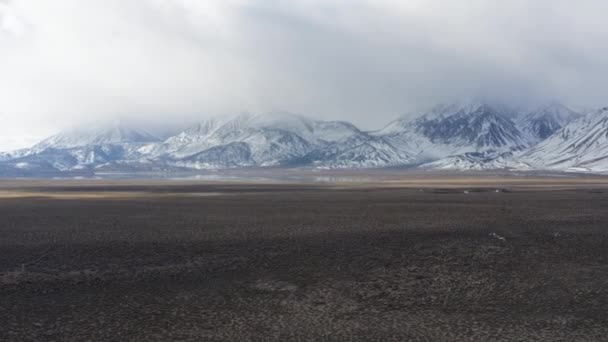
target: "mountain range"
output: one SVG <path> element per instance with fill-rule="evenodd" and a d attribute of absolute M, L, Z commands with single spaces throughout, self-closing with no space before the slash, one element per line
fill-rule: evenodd
<path fill-rule="evenodd" d="M 48 138 L 30 148 L 0 154 L 0 175 L 8 176 L 74 173 L 131 172 L 164 172 L 237 168 L 267 167 L 301 167 L 326 169 L 399 167 L 450 170 L 488 170 L 492 169 L 608 172 L 608 107 L 585 115 L 554 102 L 535 108 L 521 108 L 478 101 L 437 106 L 419 116 L 396 119 L 378 131 L 364 131 L 349 122 L 313 120 L 289 113 L 243 114 L 232 117 L 207 120 L 167 138 L 159 138 L 141 128 L 118 122 L 102 125 L 78 126 Z"/>

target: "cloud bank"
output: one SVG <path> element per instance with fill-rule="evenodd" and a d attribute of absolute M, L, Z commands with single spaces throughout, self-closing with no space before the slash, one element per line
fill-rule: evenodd
<path fill-rule="evenodd" d="M 535 0 L 489 1 L 412 0 L 406 1 L 372 0 L 87 0 L 0 0 L 0 151 L 26 145 L 41 136 L 76 122 L 95 118 L 126 117 L 173 123 L 244 111 L 258 112 L 284 110 L 319 118 L 346 119 L 373 129 L 394 117 L 437 102 L 481 96 L 510 101 L 557 99 L 575 106 L 599 106 L 608 102 L 608 58 L 608 26 L 604 24 L 608 1 Z"/>

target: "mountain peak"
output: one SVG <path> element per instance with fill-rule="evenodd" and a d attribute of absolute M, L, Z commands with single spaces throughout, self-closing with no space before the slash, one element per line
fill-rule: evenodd
<path fill-rule="evenodd" d="M 128 126 L 122 121 L 117 120 L 105 124 L 95 125 L 90 124 L 77 126 L 63 131 L 56 135 L 44 140 L 33 147 L 33 149 L 38 150 L 49 148 L 59 148 L 63 149 L 91 145 L 119 144 L 126 143 L 146 143 L 159 141 L 159 139 L 144 130 Z"/>
<path fill-rule="evenodd" d="M 602 170 L 608 169 L 608 108 L 604 107 L 591 114 L 579 118 L 571 122 L 537 145 L 522 155 L 522 160 L 536 167 L 543 168 L 555 168 L 559 169 L 576 168 Z"/>
<path fill-rule="evenodd" d="M 528 134 L 533 142 L 538 142 L 546 139 L 569 123 L 581 117 L 581 115 L 560 103 L 554 101 L 541 106 L 527 112 L 518 120 L 518 126 L 521 127 L 522 131 Z"/>
<path fill-rule="evenodd" d="M 416 130 L 434 143 L 466 145 L 471 145 L 472 150 L 467 152 L 478 152 L 479 148 L 483 149 L 487 148 L 498 149 L 506 146 L 520 147 L 525 144 L 521 140 L 519 131 L 509 117 L 508 110 L 504 107 L 483 102 L 474 102 L 463 104 L 455 104 L 437 107 L 428 114 L 424 115 L 415 121 Z"/>
<path fill-rule="evenodd" d="M 552 102 L 527 111 L 486 101 L 470 101 L 439 105 L 415 119 L 399 119 L 379 132 L 363 132 L 349 122 L 315 120 L 285 112 L 272 112 L 260 114 L 246 113 L 234 116 L 206 120 L 162 142 L 150 134 L 120 121 L 114 121 L 101 125 L 82 125 L 62 132 L 40 143 L 33 148 L 0 155 L 0 166 L 13 168 L 25 165 L 31 169 L 63 171 L 86 170 L 93 172 L 108 166 L 135 165 L 141 169 L 186 168 L 192 169 L 281 166 L 305 166 L 325 168 L 351 168 L 425 165 L 421 167 L 460 169 L 484 169 L 534 167 L 564 169 L 571 167 L 599 170 L 608 169 L 608 106 L 584 117 L 558 102 Z"/>
<path fill-rule="evenodd" d="M 454 115 L 485 115 L 489 114 L 496 115 L 507 115 L 513 113 L 515 110 L 505 105 L 495 102 L 488 101 L 480 99 L 474 99 L 476 100 L 454 102 L 445 104 L 440 104 L 433 107 L 419 118 L 431 119 L 440 118 L 445 118 Z"/>

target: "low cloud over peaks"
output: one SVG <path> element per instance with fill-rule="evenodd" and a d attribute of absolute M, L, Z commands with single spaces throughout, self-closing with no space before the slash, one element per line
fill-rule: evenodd
<path fill-rule="evenodd" d="M 245 111 L 262 112 L 285 110 L 317 117 L 349 120 L 368 128 L 377 128 L 378 123 L 433 103 L 482 96 L 508 101 L 552 98 L 576 106 L 601 106 L 608 98 L 604 81 L 608 75 L 607 47 L 608 29 L 602 16 L 608 11 L 608 3 L 599 0 L 576 3 L 564 0 L 462 1 L 315 0 L 311 1 L 237 0 L 92 0 L 85 3 L 79 0 L 0 0 L 0 115 L 4 122 L 0 130 L 0 151 L 24 143 L 22 137 L 36 137 L 91 117 L 131 116 L 140 120 L 161 121 L 190 121 L 206 117 Z"/>

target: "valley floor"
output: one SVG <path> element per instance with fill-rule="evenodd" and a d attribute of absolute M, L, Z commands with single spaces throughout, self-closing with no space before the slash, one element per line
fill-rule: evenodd
<path fill-rule="evenodd" d="M 0 181 L 0 341 L 350 341 L 354 340 L 407 341 L 605 341 L 608 328 L 608 181 L 600 177 L 504 177 L 498 176 L 382 177 L 382 182 L 358 181 L 294 183 L 284 182 L 112 181 Z"/>

